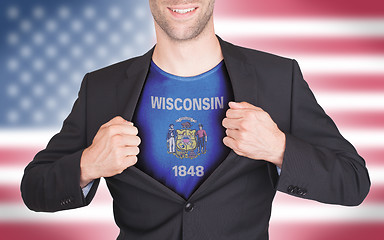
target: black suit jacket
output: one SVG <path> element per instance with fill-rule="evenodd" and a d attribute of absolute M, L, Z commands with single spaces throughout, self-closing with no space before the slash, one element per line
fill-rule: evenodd
<path fill-rule="evenodd" d="M 232 151 L 187 201 L 134 166 L 130 167 L 121 174 L 105 179 L 114 201 L 114 213 L 116 222 L 121 230 L 118 239 L 221 239 L 268 239 L 268 226 L 272 201 L 277 190 L 300 197 L 327 203 L 347 205 L 357 205 L 361 203 L 369 191 L 370 183 L 364 160 L 358 155 L 352 145 L 341 136 L 335 125 L 318 104 L 303 77 L 296 61 L 257 51 L 235 46 L 219 38 L 234 93 L 235 101 L 245 101 L 262 108 L 269 113 L 278 126 L 286 135 L 286 148 L 280 178 L 274 165 L 265 161 L 248 159 L 237 155 Z M 98 185 L 98 179 L 85 199 L 79 186 L 80 160 L 83 149 L 89 146 L 101 125 L 118 115 L 131 121 L 139 97 L 145 81 L 153 51 L 153 49 L 143 56 L 131 59 L 88 74 L 84 77 L 79 94 L 72 111 L 64 123 L 60 132 L 52 138 L 46 149 L 38 153 L 32 162 L 26 167 L 21 186 L 22 195 L 26 205 L 33 210 L 50 212 L 86 206 L 91 202 Z"/>

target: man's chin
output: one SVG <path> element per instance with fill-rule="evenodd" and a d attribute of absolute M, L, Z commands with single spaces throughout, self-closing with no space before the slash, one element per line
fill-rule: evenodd
<path fill-rule="evenodd" d="M 176 31 L 170 33 L 166 33 L 169 38 L 173 41 L 178 42 L 186 42 L 197 39 L 198 38 L 203 34 L 203 31 L 201 30 L 195 29 L 197 30 L 183 31 L 185 32 L 180 31 L 176 32 Z"/>

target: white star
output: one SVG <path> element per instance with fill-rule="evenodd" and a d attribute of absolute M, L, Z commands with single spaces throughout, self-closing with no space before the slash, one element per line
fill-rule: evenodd
<path fill-rule="evenodd" d="M 13 6 L 12 6 L 8 8 L 7 11 L 7 15 L 9 19 L 15 19 L 19 17 L 19 9 L 17 7 Z"/>
<path fill-rule="evenodd" d="M 23 97 L 20 101 L 19 103 L 21 108 L 24 110 L 26 110 L 30 109 L 30 108 L 32 104 L 31 100 L 29 98 L 25 97 Z"/>
<path fill-rule="evenodd" d="M 83 52 L 81 48 L 77 45 L 74 46 L 70 48 L 72 49 L 70 51 L 72 56 L 76 58 L 80 58 L 78 57 L 82 56 Z"/>
<path fill-rule="evenodd" d="M 32 51 L 30 47 L 25 45 L 26 46 L 22 46 L 20 49 L 20 53 L 23 58 L 27 58 L 31 56 L 31 53 Z"/>
<path fill-rule="evenodd" d="M 74 32 L 78 32 L 82 30 L 83 26 L 82 22 L 78 20 L 73 20 L 71 24 L 71 28 Z"/>
<path fill-rule="evenodd" d="M 108 52 L 107 53 L 107 49 L 103 46 L 98 46 L 96 50 L 97 55 L 102 58 L 106 56 Z"/>
<path fill-rule="evenodd" d="M 25 72 L 21 73 L 20 79 L 23 84 L 29 84 L 31 81 L 31 74 L 28 72 Z"/>
<path fill-rule="evenodd" d="M 120 9 L 118 7 L 114 6 L 110 8 L 109 11 L 109 16 L 114 19 L 116 19 L 120 17 L 121 13 Z"/>
<path fill-rule="evenodd" d="M 58 66 L 60 70 L 64 71 L 68 70 L 69 66 L 69 61 L 67 59 L 63 58 L 64 59 L 60 59 L 59 62 Z"/>
<path fill-rule="evenodd" d="M 93 7 L 89 6 L 87 6 L 84 10 L 84 16 L 88 19 L 92 19 L 95 15 L 95 9 Z"/>
<path fill-rule="evenodd" d="M 50 110 L 54 110 L 57 106 L 57 101 L 54 99 L 56 98 L 48 97 L 45 102 L 45 104 L 46 108 Z"/>
<path fill-rule="evenodd" d="M 67 85 L 63 85 L 63 84 L 59 86 L 58 90 L 58 94 L 63 97 L 67 97 L 68 96 L 70 92 L 68 87 Z"/>
<path fill-rule="evenodd" d="M 128 32 L 129 32 L 133 29 L 133 25 L 132 21 L 131 21 L 127 19 L 125 20 L 124 20 L 121 26 L 122 26 L 123 31 Z"/>
<path fill-rule="evenodd" d="M 33 16 L 38 19 L 42 19 L 40 18 L 44 17 L 44 9 L 40 6 L 38 6 L 34 8 L 33 11 Z"/>
<path fill-rule="evenodd" d="M 120 35 L 116 33 L 112 33 L 109 38 L 110 43 L 113 44 L 118 44 L 120 41 Z"/>
<path fill-rule="evenodd" d="M 96 27 L 98 31 L 103 32 L 107 30 L 108 26 L 107 22 L 104 20 L 102 19 L 98 21 Z"/>
<path fill-rule="evenodd" d="M 36 58 L 36 60 L 35 58 L 33 62 L 32 66 L 33 64 L 33 69 L 36 71 L 40 71 L 44 68 L 45 64 L 45 62 L 41 59 L 40 58 Z"/>
<path fill-rule="evenodd" d="M 19 67 L 19 63 L 17 59 L 9 59 L 7 65 L 8 70 L 10 71 L 14 71 L 18 69 Z"/>
<path fill-rule="evenodd" d="M 67 45 L 69 43 L 70 39 L 69 35 L 65 32 L 61 32 L 63 33 L 60 33 L 58 39 L 59 37 L 59 43 L 63 45 Z"/>
<path fill-rule="evenodd" d="M 33 95 L 37 97 L 41 97 L 44 93 L 44 89 L 42 85 L 36 84 L 33 88 L 32 93 L 33 91 Z"/>
<path fill-rule="evenodd" d="M 18 122 L 20 117 L 19 118 L 19 113 L 16 111 L 14 110 L 12 110 L 7 113 L 7 118 L 8 122 L 13 123 L 14 123 Z"/>
<path fill-rule="evenodd" d="M 93 34 L 88 32 L 88 33 L 85 34 L 83 38 L 84 42 L 88 44 L 93 44 L 95 40 L 95 38 Z"/>
<path fill-rule="evenodd" d="M 11 84 L 13 85 L 9 85 L 7 89 L 7 94 L 11 97 L 15 97 L 19 95 L 19 89 L 17 85 Z"/>
<path fill-rule="evenodd" d="M 23 32 L 27 32 L 31 30 L 32 26 L 30 21 L 28 20 L 22 20 L 20 24 L 20 27 Z"/>
<path fill-rule="evenodd" d="M 33 121 L 37 123 L 40 123 L 44 120 L 44 116 L 43 112 L 39 111 L 34 111 L 33 114 Z"/>
<path fill-rule="evenodd" d="M 95 64 L 93 60 L 91 59 L 86 59 L 84 62 L 84 66 L 87 71 L 91 71 L 90 70 L 95 68 Z"/>
<path fill-rule="evenodd" d="M 50 32 L 52 32 L 56 30 L 57 28 L 57 23 L 53 20 L 49 19 L 51 20 L 47 20 L 46 25 L 46 29 Z"/>
<path fill-rule="evenodd" d="M 19 42 L 19 38 L 17 34 L 15 33 L 9 33 L 7 39 L 8 39 L 8 43 L 11 45 L 15 45 Z"/>
<path fill-rule="evenodd" d="M 59 17 L 63 19 L 64 19 L 68 18 L 70 14 L 70 10 L 67 7 L 63 6 L 59 8 L 58 13 Z"/>
<path fill-rule="evenodd" d="M 136 18 L 141 19 L 142 19 L 146 16 L 147 12 L 144 8 L 140 7 L 139 7 L 135 9 L 135 14 Z"/>
<path fill-rule="evenodd" d="M 50 84 L 56 83 L 57 81 L 57 76 L 55 72 L 51 71 L 47 73 L 45 77 L 46 82 Z"/>
<path fill-rule="evenodd" d="M 51 45 L 47 47 L 46 46 L 45 51 L 46 55 L 50 58 L 52 58 L 56 56 L 57 54 L 57 49 L 53 46 Z"/>
<path fill-rule="evenodd" d="M 43 34 L 39 33 L 35 33 L 33 36 L 33 42 L 37 45 L 42 45 L 40 44 L 44 43 L 44 38 Z"/>

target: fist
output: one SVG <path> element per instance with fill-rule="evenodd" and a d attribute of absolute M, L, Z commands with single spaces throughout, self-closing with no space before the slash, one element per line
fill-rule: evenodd
<path fill-rule="evenodd" d="M 226 137 L 224 137 L 223 141 L 225 145 L 234 150 L 238 155 L 247 157 L 253 159 L 265 160 L 273 163 L 279 167 L 281 167 L 285 148 L 285 135 L 271 118 L 269 114 L 262 109 L 245 102 L 238 103 L 234 102 L 229 102 L 229 108 L 226 113 L 226 118 L 223 119 L 222 124 L 226 129 Z"/>
<path fill-rule="evenodd" d="M 138 132 L 138 128 L 134 127 L 132 122 L 129 122 L 118 116 L 101 126 L 94 138 L 91 146 L 84 150 L 82 155 L 80 164 L 81 170 L 80 186 L 83 187 L 93 180 L 102 177 L 109 177 L 120 173 L 137 162 L 137 155 L 139 152 L 138 146 L 142 140 L 137 136 Z"/>

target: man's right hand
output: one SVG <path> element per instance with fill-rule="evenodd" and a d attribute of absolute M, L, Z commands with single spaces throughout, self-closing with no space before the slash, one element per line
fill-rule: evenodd
<path fill-rule="evenodd" d="M 133 126 L 133 123 L 125 120 L 122 117 L 118 116 L 101 126 L 93 140 L 92 145 L 84 150 L 81 159 L 80 166 L 81 170 L 80 185 L 82 188 L 95 179 L 102 177 L 110 177 L 119 174 L 129 167 L 133 165 L 137 162 L 137 155 L 139 152 L 138 146 L 141 141 L 137 135 L 139 130 Z"/>

